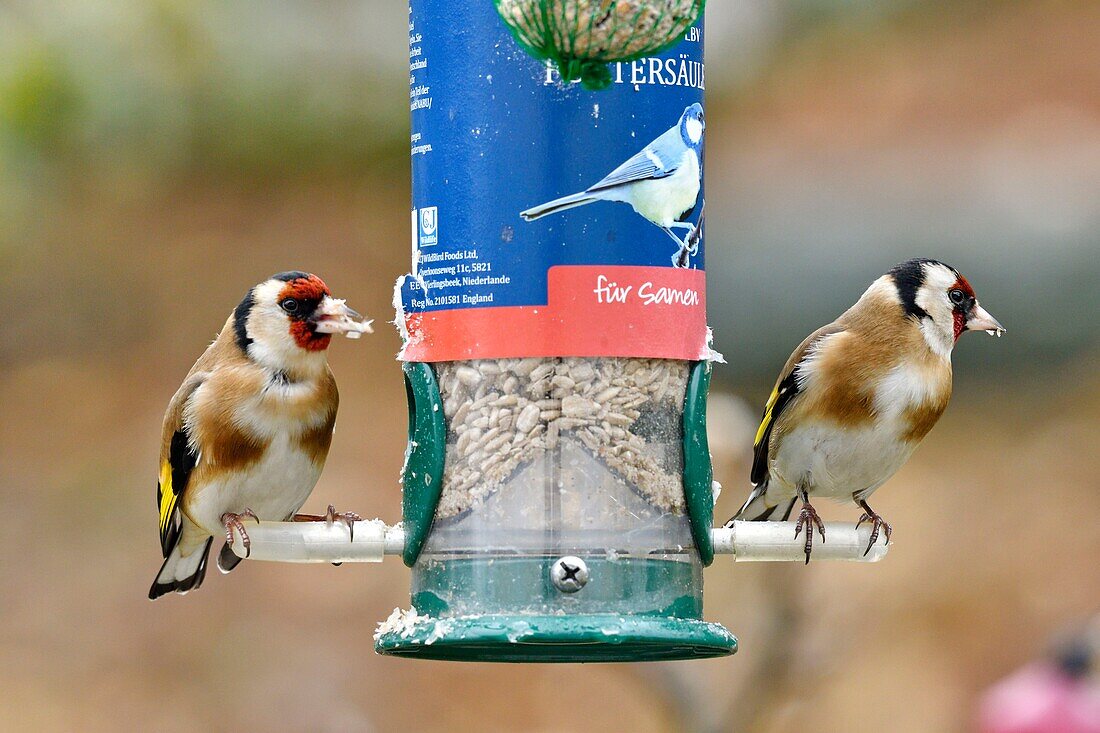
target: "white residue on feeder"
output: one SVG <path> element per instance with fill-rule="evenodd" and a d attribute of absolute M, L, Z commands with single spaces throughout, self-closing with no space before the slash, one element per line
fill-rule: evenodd
<path fill-rule="evenodd" d="M 378 624 L 373 637 L 376 642 L 384 635 L 396 633 L 402 638 L 406 638 L 415 632 L 415 628 L 418 621 L 428 618 L 419 616 L 415 608 L 404 610 L 396 607 L 386 620 Z"/>
<path fill-rule="evenodd" d="M 527 621 L 518 621 L 509 625 L 506 637 L 509 642 L 515 644 L 521 639 L 530 635 L 534 631 Z"/>
<path fill-rule="evenodd" d="M 436 641 L 446 636 L 453 629 L 453 624 L 452 620 L 443 619 L 435 621 L 432 630 L 424 642 L 425 645 L 431 645 Z"/>
<path fill-rule="evenodd" d="M 594 119 L 598 120 L 600 113 L 600 107 L 598 103 L 593 104 L 593 110 L 592 115 Z"/>
<path fill-rule="evenodd" d="M 392 303 L 395 310 L 395 317 L 394 324 L 397 328 L 404 344 L 408 344 L 410 338 L 407 328 L 405 318 L 405 314 L 403 306 L 402 291 L 408 275 L 403 275 L 398 277 L 395 283 L 393 294 Z"/>
<path fill-rule="evenodd" d="M 712 495 L 714 504 L 716 505 L 722 491 L 722 485 L 718 481 L 714 480 L 712 482 Z"/>
<path fill-rule="evenodd" d="M 723 355 L 719 352 L 713 349 L 713 329 L 708 326 L 705 344 L 705 351 L 701 356 L 701 360 L 723 364 L 727 363 Z"/>
<path fill-rule="evenodd" d="M 423 337 L 422 333 L 413 334 L 408 330 L 402 295 L 402 291 L 407 281 L 412 279 L 419 283 L 424 293 L 427 294 L 427 286 L 421 278 L 407 274 L 398 277 L 395 283 L 392 302 L 395 312 L 394 324 L 397 328 L 402 340 L 402 346 L 397 358 L 402 359 L 406 350 L 411 346 L 420 342 Z"/>

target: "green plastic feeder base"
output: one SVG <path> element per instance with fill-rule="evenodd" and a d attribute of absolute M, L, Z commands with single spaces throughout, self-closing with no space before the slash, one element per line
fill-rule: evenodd
<path fill-rule="evenodd" d="M 709 658 L 733 654 L 737 648 L 737 639 L 721 625 L 698 620 L 655 616 L 627 616 L 610 614 L 569 616 L 553 615 L 491 615 L 440 619 L 428 618 L 411 628 L 384 634 L 375 643 L 379 654 L 441 660 L 491 662 L 551 662 L 568 663 L 661 661 Z"/>

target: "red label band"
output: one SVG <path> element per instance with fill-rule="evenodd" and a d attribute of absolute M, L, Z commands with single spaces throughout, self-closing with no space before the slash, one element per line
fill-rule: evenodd
<path fill-rule="evenodd" d="M 704 270 L 625 266 L 554 266 L 548 272 L 548 305 L 476 308 L 408 314 L 404 316 L 408 339 L 399 356 L 400 360 L 430 362 L 493 358 L 571 356 L 656 358 L 699 360 L 708 356 Z"/>

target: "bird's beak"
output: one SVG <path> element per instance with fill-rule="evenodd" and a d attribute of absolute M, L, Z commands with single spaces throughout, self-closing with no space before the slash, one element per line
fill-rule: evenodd
<path fill-rule="evenodd" d="M 314 319 L 316 324 L 314 329 L 317 333 L 330 334 L 343 334 L 350 338 L 358 338 L 364 333 L 372 333 L 372 320 L 363 320 L 361 315 L 346 305 L 344 300 L 325 296 L 316 309 Z"/>
<path fill-rule="evenodd" d="M 989 313 L 979 305 L 975 304 L 966 323 L 966 329 L 973 331 L 986 331 L 989 335 L 999 337 L 1007 330 Z"/>

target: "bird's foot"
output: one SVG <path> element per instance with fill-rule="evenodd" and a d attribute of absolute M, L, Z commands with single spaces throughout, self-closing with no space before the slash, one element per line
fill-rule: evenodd
<path fill-rule="evenodd" d="M 806 558 L 806 564 L 809 563 L 812 551 L 813 532 L 815 528 L 820 535 L 821 541 L 825 543 L 825 532 L 824 525 L 820 517 L 816 511 L 807 501 L 803 500 L 803 505 L 797 520 L 795 538 L 799 536 L 803 530 L 806 530 L 804 553 Z"/>
<path fill-rule="evenodd" d="M 892 526 L 868 506 L 863 503 L 864 512 L 859 519 L 856 525 L 856 530 L 866 521 L 870 522 L 872 529 L 867 547 L 864 553 L 864 557 L 868 554 L 876 542 L 880 534 L 880 529 L 885 539 L 884 545 L 888 545 L 890 541 L 892 533 Z"/>
<path fill-rule="evenodd" d="M 698 253 L 699 245 L 701 241 L 705 214 L 705 200 L 697 222 L 689 232 L 685 238 L 684 243 L 687 248 L 690 255 L 694 256 Z"/>
<path fill-rule="evenodd" d="M 693 253 L 689 247 L 682 245 L 678 251 L 673 255 L 671 259 L 674 268 L 685 269 L 690 266 L 690 257 Z"/>
<path fill-rule="evenodd" d="M 335 522 L 339 522 L 345 525 L 349 532 L 349 539 L 354 542 L 354 523 L 358 521 L 362 521 L 362 517 L 356 513 L 352 512 L 346 512 L 336 513 L 334 505 L 328 505 L 325 517 L 326 524 L 331 527 Z"/>
<path fill-rule="evenodd" d="M 676 254 L 672 255 L 672 262 L 674 267 L 684 269 L 690 267 L 690 258 L 698 254 L 702 233 L 702 218 L 699 223 L 690 229 L 684 240 L 680 242 L 680 246 Z"/>
<path fill-rule="evenodd" d="M 260 521 L 257 515 L 250 509 L 246 508 L 242 513 L 235 513 L 227 512 L 221 515 L 220 519 L 225 529 L 226 542 L 232 547 L 236 534 L 240 536 L 243 545 L 246 551 L 246 559 L 250 554 L 250 550 L 251 542 L 242 520 L 246 518 L 252 518 L 257 524 Z"/>
<path fill-rule="evenodd" d="M 352 512 L 336 512 L 335 507 L 330 504 L 327 508 L 325 515 L 298 514 L 294 514 L 293 521 L 325 521 L 327 525 L 331 527 L 334 523 L 339 522 L 348 528 L 350 540 L 354 541 L 354 523 L 358 521 L 362 521 L 362 517 L 356 513 Z"/>

